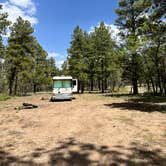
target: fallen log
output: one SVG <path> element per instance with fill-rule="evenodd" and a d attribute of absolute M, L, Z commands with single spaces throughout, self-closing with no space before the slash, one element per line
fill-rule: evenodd
<path fill-rule="evenodd" d="M 38 106 L 33 104 L 25 103 L 23 103 L 23 108 L 26 109 L 38 108 Z"/>
<path fill-rule="evenodd" d="M 16 107 L 15 106 L 15 110 L 29 109 L 38 108 L 38 106 L 33 104 L 25 103 L 23 103 L 22 106 Z"/>

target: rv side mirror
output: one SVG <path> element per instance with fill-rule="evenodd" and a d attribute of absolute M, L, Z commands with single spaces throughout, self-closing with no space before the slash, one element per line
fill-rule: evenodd
<path fill-rule="evenodd" d="M 76 80 L 73 80 L 72 82 L 73 86 L 76 86 L 77 82 L 76 84 Z"/>

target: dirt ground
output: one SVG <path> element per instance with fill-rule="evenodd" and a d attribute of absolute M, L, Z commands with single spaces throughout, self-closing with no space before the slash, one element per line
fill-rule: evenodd
<path fill-rule="evenodd" d="M 85 166 L 120 166 L 149 166 L 153 165 L 158 166 L 166 166 L 166 101 L 146 102 L 139 100 L 130 100 L 126 97 L 107 97 L 97 94 L 93 94 L 75 95 L 76 99 L 72 101 L 60 102 L 49 102 L 50 94 L 38 94 L 33 96 L 21 97 L 16 97 L 6 101 L 0 102 L 0 166 Z M 19 106 L 24 102 L 37 104 L 40 108 L 28 110 L 14 110 L 14 108 Z M 40 100 L 43 96 L 46 100 Z"/>

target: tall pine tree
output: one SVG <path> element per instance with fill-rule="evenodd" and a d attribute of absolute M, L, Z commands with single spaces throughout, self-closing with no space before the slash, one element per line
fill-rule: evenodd
<path fill-rule="evenodd" d="M 95 30 L 93 34 L 92 33 L 94 40 L 94 53 L 96 56 L 96 60 L 98 64 L 97 69 L 98 81 L 102 80 L 101 81 L 101 90 L 103 94 L 104 92 L 104 90 L 107 89 L 107 83 L 108 71 L 110 56 L 110 52 L 112 48 L 111 49 L 112 44 L 111 35 L 109 29 L 104 23 L 105 22 L 101 22 L 99 26 L 100 27 L 95 27 Z M 100 81 L 99 84 L 100 86 Z"/>
<path fill-rule="evenodd" d="M 133 94 L 138 94 L 138 81 L 141 73 L 140 69 L 141 69 L 140 63 L 141 57 L 138 53 L 137 51 L 139 47 L 138 29 L 142 24 L 142 19 L 139 15 L 143 14 L 144 9 L 148 6 L 150 2 L 147 0 L 148 1 L 130 0 L 119 0 L 119 8 L 118 8 L 115 10 L 118 15 L 118 19 L 116 21 L 116 25 L 124 32 L 120 33 L 122 34 L 124 39 L 126 39 L 126 56 L 124 66 L 125 76 L 128 76 L 128 78 L 131 82 L 133 86 Z"/>
<path fill-rule="evenodd" d="M 27 71 L 30 70 L 33 63 L 32 62 L 32 58 L 33 50 L 32 50 L 34 38 L 31 34 L 35 31 L 34 30 L 31 26 L 30 22 L 28 21 L 23 20 L 20 16 L 15 23 L 10 27 L 11 33 L 9 38 L 8 39 L 8 46 L 7 50 L 6 61 L 5 62 L 7 67 L 7 71 L 8 75 L 7 76 L 9 84 L 9 93 L 10 95 L 14 94 L 15 95 L 17 94 L 18 84 L 20 77 L 22 76 L 23 79 L 27 79 L 29 78 L 28 73 Z"/>
<path fill-rule="evenodd" d="M 2 35 L 6 35 L 6 31 L 8 26 L 9 26 L 10 22 L 7 19 L 8 16 L 7 13 L 3 13 L 1 12 L 2 8 L 2 5 L 0 5 L 0 94 L 3 90 L 4 92 L 5 86 L 5 78 L 4 80 L 5 76 L 4 64 L 5 54 L 5 48 L 3 44 L 2 37 Z"/>
<path fill-rule="evenodd" d="M 85 54 L 84 50 L 86 42 L 85 44 L 85 42 L 84 33 L 80 27 L 78 25 L 74 30 L 72 37 L 71 45 L 69 49 L 68 50 L 68 57 L 69 71 L 70 73 L 73 77 L 78 79 L 79 83 L 79 88 L 77 89 L 81 89 L 81 92 L 85 91 L 84 90 L 85 81 L 87 80 L 87 74 L 86 72 L 87 66 L 85 62 Z"/>

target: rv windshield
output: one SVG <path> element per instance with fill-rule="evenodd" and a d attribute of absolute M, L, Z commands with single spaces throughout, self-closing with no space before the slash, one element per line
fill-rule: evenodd
<path fill-rule="evenodd" d="M 55 81 L 54 79 L 53 87 L 56 88 L 71 88 L 72 87 L 72 83 L 71 80 L 57 80 Z"/>

